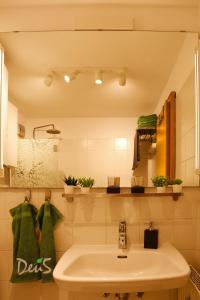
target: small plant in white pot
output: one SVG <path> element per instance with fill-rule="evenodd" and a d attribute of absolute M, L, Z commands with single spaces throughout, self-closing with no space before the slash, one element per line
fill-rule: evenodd
<path fill-rule="evenodd" d="M 173 192 L 174 193 L 181 193 L 182 191 L 182 185 L 183 181 L 182 180 L 177 178 L 178 179 L 175 179 L 172 186 Z"/>
<path fill-rule="evenodd" d="M 160 193 L 164 193 L 166 191 L 167 179 L 166 177 L 162 176 L 154 176 L 152 179 L 153 185 L 157 188 L 157 192 Z"/>
<path fill-rule="evenodd" d="M 84 178 L 80 178 L 78 181 L 78 182 L 81 187 L 81 192 L 85 194 L 89 193 L 91 188 L 92 187 L 94 183 L 94 179 L 93 179 L 89 177 L 88 178 L 86 177 L 82 177 Z"/>
<path fill-rule="evenodd" d="M 64 177 L 64 187 L 65 193 L 69 194 L 74 192 L 74 187 L 77 186 L 78 181 L 79 180 L 74 177 L 70 176 L 67 177 Z"/>

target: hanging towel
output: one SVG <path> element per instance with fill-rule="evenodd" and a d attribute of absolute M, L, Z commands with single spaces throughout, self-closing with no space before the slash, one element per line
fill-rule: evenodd
<path fill-rule="evenodd" d="M 12 227 L 13 234 L 14 238 L 13 249 L 13 271 L 11 277 L 11 282 L 16 283 L 26 282 L 31 281 L 35 281 L 40 279 L 40 271 L 39 266 L 37 261 L 39 257 L 39 249 L 37 240 L 36 235 L 36 222 L 37 210 L 34 206 L 30 204 L 25 202 L 10 210 L 10 213 L 13 218 Z"/>
<path fill-rule="evenodd" d="M 139 132 L 137 129 L 135 134 L 134 141 L 134 146 L 133 161 L 133 165 L 132 170 L 135 170 L 138 166 L 139 161 L 140 161 L 139 140 Z"/>
<path fill-rule="evenodd" d="M 139 117 L 137 121 L 138 127 L 139 128 L 151 128 L 151 127 L 155 128 L 157 123 L 157 115 L 155 114 L 151 114 L 153 115 L 141 116 Z"/>
<path fill-rule="evenodd" d="M 56 264 L 55 244 L 54 241 L 54 233 L 53 233 L 55 225 L 61 220 L 63 216 L 62 215 L 56 208 L 56 207 L 51 204 L 48 201 L 44 204 L 43 204 L 39 211 L 37 218 L 40 227 L 41 233 L 40 250 L 40 254 L 41 264 L 42 262 L 44 267 L 42 272 L 41 273 L 41 277 L 43 282 L 48 282 L 53 281 L 53 275 L 52 277 L 53 270 Z"/>

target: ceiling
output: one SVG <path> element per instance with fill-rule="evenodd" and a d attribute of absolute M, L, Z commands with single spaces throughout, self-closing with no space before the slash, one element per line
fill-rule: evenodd
<path fill-rule="evenodd" d="M 9 73 L 9 97 L 26 116 L 33 117 L 132 117 L 153 112 L 169 76 L 185 37 L 185 33 L 137 32 L 111 32 L 107 31 L 99 32 L 90 31 L 86 32 L 74 31 L 72 32 L 8 33 L 0 33 L 0 41 L 5 49 L 6 62 Z M 47 87 L 43 82 L 48 70 L 66 67 L 87 67 L 96 68 L 100 67 L 119 68 L 127 68 L 127 86 L 119 86 L 117 76 L 108 74 L 104 75 L 104 83 L 100 86 L 94 85 L 94 74 L 81 74 L 69 84 L 64 83 L 62 76 L 57 74 L 51 86 Z"/>
<path fill-rule="evenodd" d="M 198 4 L 198 0 L 27 0 L 0 0 L 0 6 L 10 7 L 13 6 L 13 7 L 18 6 L 31 6 L 52 5 L 72 5 L 77 4 L 75 5 L 100 4 L 120 4 L 127 5 L 125 4 L 142 5 L 150 5 L 181 6 L 197 6 Z"/>

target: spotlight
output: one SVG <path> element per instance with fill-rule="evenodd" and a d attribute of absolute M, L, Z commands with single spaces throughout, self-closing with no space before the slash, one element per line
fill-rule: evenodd
<path fill-rule="evenodd" d="M 64 79 L 66 83 L 70 83 L 72 80 L 76 79 L 76 78 L 79 73 L 79 71 L 75 71 L 70 74 L 66 74 L 64 75 Z"/>
<path fill-rule="evenodd" d="M 119 74 L 119 81 L 118 81 L 120 86 L 125 86 L 126 84 L 126 75 L 125 71 L 120 71 Z"/>
<path fill-rule="evenodd" d="M 95 82 L 97 85 L 101 85 L 103 82 L 102 72 L 103 71 L 99 70 L 97 72 L 96 70 L 95 77 Z"/>
<path fill-rule="evenodd" d="M 44 81 L 44 82 L 46 86 L 50 87 L 53 81 L 53 73 L 48 74 L 45 78 Z"/>

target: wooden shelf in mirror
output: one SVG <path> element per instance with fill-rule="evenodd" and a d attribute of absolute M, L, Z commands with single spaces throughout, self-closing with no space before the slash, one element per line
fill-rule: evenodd
<path fill-rule="evenodd" d="M 62 196 L 66 198 L 69 202 L 72 202 L 74 198 L 88 198 L 86 197 L 95 198 L 129 198 L 144 197 L 142 198 L 149 197 L 173 197 L 171 198 L 175 201 L 178 200 L 179 197 L 183 195 L 183 193 L 174 193 L 170 192 L 160 193 L 155 192 L 137 193 L 118 193 L 112 194 L 108 193 L 92 192 L 91 190 L 91 192 L 87 194 L 81 193 L 76 192 L 71 194 L 67 194 L 63 193 Z"/>

